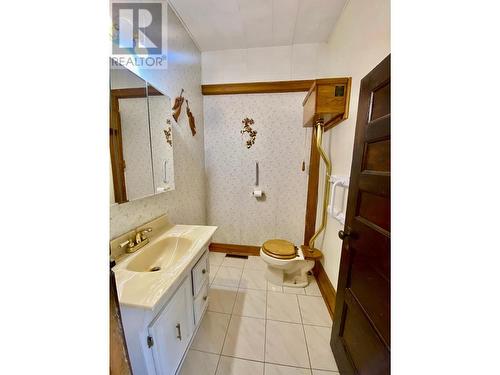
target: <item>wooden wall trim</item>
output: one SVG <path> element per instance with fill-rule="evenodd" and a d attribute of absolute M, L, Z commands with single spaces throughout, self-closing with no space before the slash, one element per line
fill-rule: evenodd
<path fill-rule="evenodd" d="M 234 244 L 214 243 L 209 244 L 209 250 L 213 252 L 222 252 L 230 254 L 241 255 L 253 255 L 257 256 L 260 255 L 260 247 L 256 246 L 240 245 Z"/>
<path fill-rule="evenodd" d="M 308 92 L 315 80 L 295 80 L 293 81 L 284 81 L 262 82 L 240 83 L 216 84 L 202 85 L 202 95 L 217 95 L 240 94 L 269 93 L 300 92 Z"/>
<path fill-rule="evenodd" d="M 310 155 L 308 185 L 305 219 L 304 240 L 304 245 L 308 246 L 310 240 L 314 234 L 316 229 L 316 219 L 318 198 L 319 176 L 319 170 L 320 156 L 316 146 L 316 128 L 312 127 Z"/>
<path fill-rule="evenodd" d="M 316 261 L 315 268 L 314 266 L 313 272 L 316 278 L 317 283 L 321 292 L 323 298 L 327 306 L 329 312 L 333 321 L 333 316 L 335 308 L 336 292 L 322 265 L 320 261 Z"/>
<path fill-rule="evenodd" d="M 137 87 L 135 88 L 130 88 L 114 89 L 110 90 L 112 97 L 116 97 L 120 99 L 131 98 L 139 98 L 146 97 L 146 87 Z M 148 90 L 147 94 L 150 96 L 160 96 L 165 95 L 152 86 L 148 85 Z"/>

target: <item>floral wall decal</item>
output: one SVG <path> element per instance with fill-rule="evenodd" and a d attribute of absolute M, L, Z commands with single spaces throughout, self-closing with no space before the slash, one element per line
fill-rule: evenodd
<path fill-rule="evenodd" d="M 171 127 L 166 128 L 168 129 L 164 129 L 164 133 L 166 138 L 167 143 L 172 147 L 172 131 Z"/>
<path fill-rule="evenodd" d="M 246 141 L 246 145 L 247 149 L 249 149 L 254 145 L 257 133 L 257 131 L 252 129 L 251 125 L 253 125 L 255 120 L 247 118 L 243 119 L 242 122 L 244 125 L 243 129 L 240 132 L 242 135 L 247 132 L 250 138 Z"/>

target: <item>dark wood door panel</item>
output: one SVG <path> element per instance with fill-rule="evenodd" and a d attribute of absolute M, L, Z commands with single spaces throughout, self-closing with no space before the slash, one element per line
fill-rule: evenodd
<path fill-rule="evenodd" d="M 387 198 L 367 191 L 359 191 L 358 202 L 356 213 L 356 216 L 362 217 L 373 223 L 389 232 L 390 230 L 390 206 Z"/>
<path fill-rule="evenodd" d="M 382 196 L 387 197 L 390 195 L 390 181 L 388 173 L 383 172 L 363 171 L 360 175 L 358 181 L 358 189 L 361 191 L 365 191 Z"/>
<path fill-rule="evenodd" d="M 357 251 L 364 255 L 373 259 L 372 266 L 378 269 L 381 274 L 389 280 L 390 280 L 390 264 L 389 260 L 390 248 L 390 240 L 389 233 L 376 226 L 360 217 L 358 217 L 353 220 L 352 231 L 350 242 L 350 246 L 358 249 Z"/>
<path fill-rule="evenodd" d="M 371 142 L 382 139 L 387 139 L 387 135 L 389 131 L 390 125 L 390 114 L 388 114 L 371 122 L 367 126 L 365 133 L 365 142 Z"/>
<path fill-rule="evenodd" d="M 390 303 L 390 286 L 388 278 L 382 273 L 380 267 L 375 266 L 377 258 L 364 255 L 351 246 L 351 251 L 354 255 L 351 254 L 352 260 L 348 289 L 359 303 L 367 317 L 386 345 L 390 346 L 390 333 L 389 331 L 390 311 L 384 308 Z"/>
<path fill-rule="evenodd" d="M 389 373 L 389 352 L 383 342 L 380 341 L 377 334 L 370 323 L 365 316 L 359 305 L 348 290 L 346 290 L 344 315 L 343 319 L 344 323 L 343 328 L 340 334 L 342 343 L 349 354 L 351 360 L 359 375 L 385 375 Z"/>
<path fill-rule="evenodd" d="M 372 91 L 371 108 L 371 113 L 369 119 L 370 123 L 371 122 L 384 116 L 390 113 L 390 85 L 387 80 L 378 87 Z"/>
<path fill-rule="evenodd" d="M 377 171 L 390 172 L 390 139 L 383 139 L 378 141 L 370 142 L 366 143 L 366 147 L 364 160 L 363 164 L 362 171 L 368 170 L 373 171 Z"/>

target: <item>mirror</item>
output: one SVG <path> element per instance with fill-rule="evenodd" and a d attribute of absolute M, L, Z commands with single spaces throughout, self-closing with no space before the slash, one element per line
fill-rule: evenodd
<path fill-rule="evenodd" d="M 175 189 L 174 180 L 173 149 L 173 141 L 171 111 L 171 102 L 169 97 L 163 94 L 150 85 L 148 87 L 148 100 L 149 116 L 151 136 L 152 160 L 153 169 L 154 173 L 153 178 L 156 193 L 159 193 Z"/>
<path fill-rule="evenodd" d="M 110 70 L 110 151 L 111 176 L 110 199 L 111 204 L 132 201 L 174 189 L 173 139 L 170 110 L 170 98 L 151 86 L 145 81 L 127 69 L 112 62 L 113 66 Z"/>

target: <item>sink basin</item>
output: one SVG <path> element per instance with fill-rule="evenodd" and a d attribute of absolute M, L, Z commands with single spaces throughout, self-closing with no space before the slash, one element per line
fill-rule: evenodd
<path fill-rule="evenodd" d="M 128 270 L 136 272 L 147 272 L 168 271 L 168 268 L 173 265 L 185 255 L 192 244 L 191 240 L 181 237 L 167 237 L 155 243 L 146 245 L 140 252 L 127 266 Z"/>

